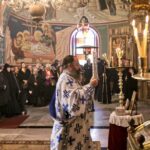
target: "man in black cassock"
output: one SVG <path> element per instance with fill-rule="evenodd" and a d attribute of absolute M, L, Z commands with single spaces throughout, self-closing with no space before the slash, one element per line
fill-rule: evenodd
<path fill-rule="evenodd" d="M 95 97 L 98 101 L 103 103 L 106 104 L 111 103 L 111 91 L 110 87 L 111 73 L 109 69 L 106 68 L 107 64 L 104 60 L 100 59 L 98 59 L 98 71 L 99 79 L 99 83 L 96 89 Z"/>

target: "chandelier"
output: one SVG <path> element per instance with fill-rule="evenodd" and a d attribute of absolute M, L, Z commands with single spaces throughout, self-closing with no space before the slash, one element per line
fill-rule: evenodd
<path fill-rule="evenodd" d="M 31 17 L 33 21 L 38 22 L 42 20 L 43 20 L 43 16 L 45 13 L 45 8 L 42 4 L 38 3 L 36 3 L 31 5 L 30 4 L 29 10 Z"/>
<path fill-rule="evenodd" d="M 138 63 L 139 75 L 142 79 L 146 79 L 149 78 L 149 74 L 147 72 L 148 68 L 147 67 L 148 58 L 147 60 L 147 43 L 149 32 L 149 21 L 150 7 L 149 0 L 132 0 L 130 7 L 129 20 L 132 26 L 133 30 L 134 38 L 137 46 L 138 54 Z"/>

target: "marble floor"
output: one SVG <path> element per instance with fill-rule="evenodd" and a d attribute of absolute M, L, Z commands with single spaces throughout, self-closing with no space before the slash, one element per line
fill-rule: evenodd
<path fill-rule="evenodd" d="M 29 117 L 16 129 L 0 129 L 0 143 L 6 142 L 7 141 L 9 145 L 9 141 L 13 140 L 20 141 L 21 144 L 22 142 L 23 141 L 34 141 L 38 142 L 43 141 L 46 146 L 48 147 L 49 145 L 49 141 L 53 122 L 49 115 L 48 106 L 44 107 L 37 107 L 27 106 L 28 113 Z M 113 101 L 112 104 L 102 104 L 96 101 L 95 102 L 95 110 L 94 115 L 93 124 L 91 128 L 91 134 L 93 141 L 100 141 L 102 147 L 106 149 L 108 144 L 109 122 L 109 117 L 112 111 L 114 111 L 116 106 L 118 105 L 118 101 Z M 150 115 L 146 115 L 150 113 L 149 104 L 150 106 L 150 104 L 144 101 L 139 101 L 138 104 L 138 112 L 143 114 L 144 118 L 145 121 L 150 119 Z M 3 150 L 3 146 L 2 148 L 0 144 L 0 150 Z M 24 150 L 25 149 L 27 150 L 27 146 Z M 23 150 L 23 147 L 21 149 Z"/>

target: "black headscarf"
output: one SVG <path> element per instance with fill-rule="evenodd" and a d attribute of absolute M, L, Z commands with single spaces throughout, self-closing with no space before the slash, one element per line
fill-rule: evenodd
<path fill-rule="evenodd" d="M 7 71 L 7 68 L 11 68 L 12 66 L 6 63 L 5 65 L 4 63 L 3 71 Z"/>

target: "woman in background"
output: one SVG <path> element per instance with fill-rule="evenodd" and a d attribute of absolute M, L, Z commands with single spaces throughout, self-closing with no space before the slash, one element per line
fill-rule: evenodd
<path fill-rule="evenodd" d="M 27 113 L 25 106 L 25 104 L 27 101 L 28 87 L 28 81 L 30 74 L 30 70 L 26 68 L 26 65 L 23 61 L 21 64 L 21 67 L 18 73 L 18 78 L 19 84 L 21 88 L 21 91 L 19 96 L 20 98 L 19 97 L 20 101 L 21 109 L 23 115 Z"/>

